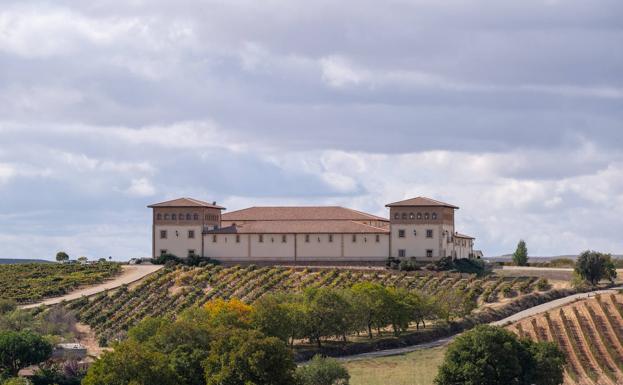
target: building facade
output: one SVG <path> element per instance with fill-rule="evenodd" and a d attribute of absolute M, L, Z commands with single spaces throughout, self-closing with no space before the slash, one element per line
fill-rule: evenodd
<path fill-rule="evenodd" d="M 189 198 L 182 198 L 147 206 L 153 209 L 152 240 L 152 256 L 168 253 L 181 257 L 196 255 L 213 258 L 228 263 L 283 263 L 302 264 L 325 263 L 384 263 L 389 257 L 433 261 L 448 256 L 455 258 L 472 258 L 474 238 L 455 232 L 454 215 L 458 207 L 424 197 L 418 197 L 386 205 L 389 209 L 389 219 L 338 206 L 255 207 L 224 213 L 225 208 L 216 204 Z"/>

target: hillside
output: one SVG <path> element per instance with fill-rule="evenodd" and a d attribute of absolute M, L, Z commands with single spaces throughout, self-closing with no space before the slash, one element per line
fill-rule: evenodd
<path fill-rule="evenodd" d="M 11 264 L 17 264 L 38 263 L 43 263 L 50 264 L 55 262 L 39 259 L 25 259 L 5 258 L 0 258 L 0 265 Z"/>
<path fill-rule="evenodd" d="M 6 299 L 13 300 L 19 303 L 31 303 L 46 298 L 65 294 L 81 286 L 92 285 L 113 277 L 121 272 L 120 264 L 104 262 L 86 265 L 78 264 L 39 263 L 21 264 L 8 264 L 0 265 L 0 299 Z"/>
<path fill-rule="evenodd" d="M 568 362 L 565 374 L 565 384 L 609 384 L 613 385 L 623 383 L 623 295 L 599 296 L 574 303 L 538 316 L 526 319 L 510 326 L 509 329 L 521 336 L 540 341 L 553 341 L 559 345 L 566 354 Z"/>
<path fill-rule="evenodd" d="M 367 281 L 377 282 L 387 286 L 394 286 L 416 289 L 432 294 L 446 288 L 455 288 L 475 293 L 480 304 L 510 301 L 507 297 L 516 297 L 536 290 L 537 278 L 504 278 L 492 277 L 480 279 L 476 277 L 452 273 L 369 271 L 352 271 L 340 269 L 323 269 L 315 270 L 278 267 L 235 267 L 208 266 L 195 268 L 186 267 L 168 268 L 151 275 L 133 287 L 124 287 L 112 293 L 102 293 L 89 299 L 84 298 L 71 304 L 81 321 L 91 326 L 98 335 L 106 340 L 122 337 L 129 328 L 147 316 L 172 316 L 194 305 L 200 305 L 214 298 L 238 298 L 246 302 L 251 303 L 266 293 L 279 291 L 298 292 L 314 287 L 348 287 L 358 282 Z"/>

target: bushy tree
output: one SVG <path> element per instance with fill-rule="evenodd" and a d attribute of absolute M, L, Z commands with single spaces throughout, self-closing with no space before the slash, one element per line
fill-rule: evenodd
<path fill-rule="evenodd" d="M 52 350 L 52 345 L 40 336 L 30 331 L 0 331 L 0 371 L 7 373 L 11 376 L 16 376 L 19 370 L 30 365 L 39 363 L 46 360 L 51 356 Z"/>
<path fill-rule="evenodd" d="M 66 252 L 62 251 L 59 251 L 56 255 L 56 261 L 61 262 L 67 261 L 69 260 L 69 256 Z"/>
<path fill-rule="evenodd" d="M 562 384 L 562 377 L 564 357 L 558 348 L 550 343 L 535 343 L 527 340 L 521 341 L 513 334 L 503 328 L 485 325 L 481 325 L 457 337 L 448 349 L 435 381 L 435 385 L 451 385 L 460 384 L 485 385 L 516 384 L 555 385 Z"/>
<path fill-rule="evenodd" d="M 326 358 L 316 355 L 310 362 L 297 368 L 295 375 L 297 385 L 348 385 L 349 383 L 350 376 L 346 368 L 336 360 L 331 358 Z"/>
<path fill-rule="evenodd" d="M 164 385 L 180 385 L 180 379 L 169 365 L 166 355 L 152 350 L 134 341 L 126 341 L 116 346 L 113 352 L 105 352 L 89 369 L 82 383 L 84 385 L 151 385 L 155 384 Z"/>
<path fill-rule="evenodd" d="M 575 265 L 575 273 L 583 280 L 594 286 L 598 284 L 603 279 L 607 279 L 612 282 L 617 276 L 616 269 L 610 254 L 606 254 L 587 250 L 580 254 Z"/>
<path fill-rule="evenodd" d="M 513 262 L 516 266 L 526 266 L 528 263 L 528 252 L 527 248 L 526 243 L 524 240 L 520 240 L 517 246 L 516 250 L 512 256 Z"/>
<path fill-rule="evenodd" d="M 294 371 L 296 366 L 293 361 L 291 353 L 282 341 L 274 337 L 266 337 L 259 332 L 252 330 L 232 329 L 218 336 L 211 346 L 210 354 L 203 364 L 205 371 L 205 380 L 207 385 L 290 385 L 294 383 Z"/>
<path fill-rule="evenodd" d="M 342 291 L 330 288 L 320 288 L 305 291 L 306 309 L 307 315 L 305 328 L 307 337 L 317 342 L 319 348 L 321 345 L 321 338 L 325 336 L 332 336 L 341 337 L 344 341 L 348 332 L 353 328 L 349 318 L 353 311 L 350 303 L 344 295 Z"/>
<path fill-rule="evenodd" d="M 210 323 L 214 326 L 240 327 L 245 328 L 249 327 L 251 320 L 252 307 L 236 298 L 229 299 L 231 300 L 218 299 L 207 302 L 204 306 Z"/>
<path fill-rule="evenodd" d="M 370 282 L 362 282 L 354 285 L 351 290 L 352 294 L 352 300 L 354 308 L 354 313 L 357 318 L 357 326 L 365 328 L 367 330 L 369 338 L 372 339 L 372 330 L 373 326 L 382 324 L 384 327 L 386 319 L 384 309 L 384 302 L 387 295 L 386 288 L 379 284 Z"/>
<path fill-rule="evenodd" d="M 302 305 L 295 297 L 282 294 L 264 296 L 255 302 L 251 316 L 251 323 L 253 327 L 268 336 L 276 337 L 287 343 L 292 342 L 294 338 L 301 337 L 302 333 L 300 331 L 301 327 L 305 322 L 305 311 Z"/>

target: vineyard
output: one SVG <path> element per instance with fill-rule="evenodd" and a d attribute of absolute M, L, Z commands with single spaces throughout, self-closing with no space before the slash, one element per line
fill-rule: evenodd
<path fill-rule="evenodd" d="M 612 294 L 593 298 L 574 303 L 544 314 L 524 320 L 509 327 L 520 336 L 540 341 L 553 341 L 562 349 L 567 358 L 567 364 L 565 372 L 565 384 L 577 384 L 614 385 L 623 383 L 623 295 L 616 295 Z"/>
<path fill-rule="evenodd" d="M 148 316 L 173 316 L 192 306 L 201 305 L 212 299 L 221 298 L 238 298 L 250 304 L 268 292 L 299 292 L 307 288 L 322 287 L 345 288 L 359 282 L 370 281 L 388 286 L 401 287 L 433 294 L 448 289 L 457 289 L 472 293 L 480 305 L 494 303 L 540 290 L 548 290 L 543 283 L 535 278 L 482 278 L 454 273 L 416 273 L 380 271 L 357 271 L 334 269 L 313 270 L 276 267 L 235 266 L 226 268 L 220 266 L 182 267 L 164 269 L 147 277 L 133 288 L 123 287 L 113 292 L 100 294 L 89 299 L 83 298 L 68 305 L 75 310 L 80 321 L 89 325 L 99 337 L 107 341 L 122 337 L 129 328 Z"/>
<path fill-rule="evenodd" d="M 44 298 L 63 295 L 81 286 L 95 284 L 114 277 L 122 271 L 120 265 L 115 263 L 101 262 L 87 265 L 79 264 L 47 264 L 41 263 L 0 265 L 0 299 L 7 299 L 22 303 L 35 302 Z"/>

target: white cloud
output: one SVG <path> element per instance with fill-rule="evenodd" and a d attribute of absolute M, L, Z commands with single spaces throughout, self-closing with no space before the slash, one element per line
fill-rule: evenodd
<path fill-rule="evenodd" d="M 368 77 L 368 74 L 353 67 L 351 63 L 343 57 L 337 56 L 331 56 L 320 59 L 320 63 L 322 71 L 322 78 L 331 87 L 339 88 L 350 85 L 357 85 L 363 81 Z"/>
<path fill-rule="evenodd" d="M 152 196 L 156 194 L 156 189 L 147 178 L 141 178 L 139 179 L 132 179 L 130 187 L 125 191 L 129 194 L 134 196 L 145 197 Z"/>

